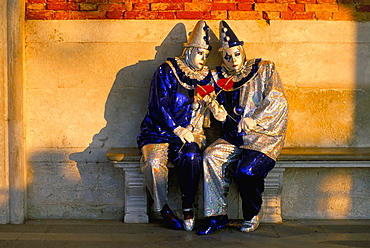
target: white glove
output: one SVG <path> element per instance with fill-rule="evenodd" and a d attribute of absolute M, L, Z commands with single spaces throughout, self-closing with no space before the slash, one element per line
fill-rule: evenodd
<path fill-rule="evenodd" d="M 238 131 L 239 133 L 243 131 L 247 131 L 254 128 L 256 125 L 255 120 L 250 117 L 245 117 L 241 119 L 238 125 Z"/>
<path fill-rule="evenodd" d="M 221 105 L 215 100 L 214 100 L 208 105 L 211 111 L 212 112 L 215 119 L 222 122 L 225 121 L 228 114 L 223 105 Z"/>
<path fill-rule="evenodd" d="M 204 96 L 202 100 L 203 100 L 206 105 L 208 105 L 215 99 L 215 95 L 212 91 L 212 93 L 205 96 Z"/>
<path fill-rule="evenodd" d="M 187 129 L 180 126 L 174 129 L 174 133 L 180 138 L 183 143 L 189 142 L 188 143 L 194 142 L 194 137 L 191 131 Z"/>

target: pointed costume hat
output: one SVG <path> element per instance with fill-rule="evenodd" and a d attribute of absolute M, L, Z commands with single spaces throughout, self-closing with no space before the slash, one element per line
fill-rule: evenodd
<path fill-rule="evenodd" d="M 229 26 L 225 21 L 221 21 L 219 31 L 220 29 L 220 46 L 221 46 L 219 50 L 222 51 L 222 49 L 227 49 L 231 47 L 237 46 L 241 46 L 245 43 L 243 41 L 239 41 L 239 40 L 235 34 Z"/>
<path fill-rule="evenodd" d="M 197 47 L 205 49 L 210 51 L 213 49 L 212 48 L 209 44 L 210 38 L 208 34 L 208 33 L 210 29 L 206 23 L 205 21 L 198 21 L 198 22 L 191 33 L 187 43 L 184 43 L 184 47 Z"/>

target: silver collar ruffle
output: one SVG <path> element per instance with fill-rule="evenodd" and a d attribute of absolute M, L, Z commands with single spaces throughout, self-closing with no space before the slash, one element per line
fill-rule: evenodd
<path fill-rule="evenodd" d="M 203 80 L 208 74 L 209 72 L 209 70 L 207 66 L 205 66 L 200 70 L 194 70 L 186 63 L 184 58 L 180 57 L 175 57 L 175 59 L 180 69 L 185 75 L 191 79 L 195 79 L 199 81 Z"/>

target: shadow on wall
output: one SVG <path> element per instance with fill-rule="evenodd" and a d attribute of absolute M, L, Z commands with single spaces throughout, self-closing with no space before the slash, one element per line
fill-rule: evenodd
<path fill-rule="evenodd" d="M 349 146 L 360 147 L 370 147 L 370 112 L 368 108 L 370 105 L 370 59 L 369 61 L 370 53 L 370 37 L 369 33 L 370 27 L 370 23 L 363 22 L 365 23 L 359 22 L 361 23 L 357 23 L 357 39 L 355 59 L 356 63 L 355 67 L 356 69 L 356 82 L 354 96 L 354 105 L 355 109 L 354 118 L 354 129 L 353 138 Z"/>
<path fill-rule="evenodd" d="M 117 73 L 115 81 L 111 89 L 106 102 L 104 116 L 107 122 L 106 126 L 100 130 L 100 132 L 94 135 L 92 142 L 83 152 L 70 154 L 69 158 L 77 163 L 86 162 L 106 162 L 105 155 L 107 150 L 112 147 L 137 147 L 136 138 L 140 129 L 140 124 L 146 112 L 147 107 L 148 93 L 152 75 L 157 67 L 169 57 L 179 56 L 182 53 L 183 45 L 187 38 L 184 24 L 178 23 L 170 32 L 160 45 L 156 47 L 156 52 L 154 60 L 140 61 L 135 64 L 123 68 Z M 138 50 L 142 44 L 137 44 Z"/>
<path fill-rule="evenodd" d="M 164 39 L 160 46 L 156 47 L 156 53 L 153 60 L 141 61 L 119 70 L 113 85 L 106 100 L 104 117 L 107 123 L 98 133 L 94 135 L 90 144 L 84 151 L 70 154 L 68 155 L 58 151 L 54 153 L 36 153 L 31 156 L 28 175 L 33 175 L 28 180 L 28 213 L 30 217 L 41 219 L 47 218 L 57 219 L 62 218 L 75 219 L 122 219 L 123 193 L 124 188 L 121 170 L 109 165 L 105 157 L 106 151 L 112 147 L 136 146 L 136 137 L 139 132 L 140 124 L 146 112 L 149 86 L 155 69 L 169 57 L 181 55 L 183 44 L 187 38 L 184 24 L 177 24 Z M 65 155 L 69 156 L 70 161 L 65 161 Z M 137 49 L 143 45 L 139 43 Z"/>

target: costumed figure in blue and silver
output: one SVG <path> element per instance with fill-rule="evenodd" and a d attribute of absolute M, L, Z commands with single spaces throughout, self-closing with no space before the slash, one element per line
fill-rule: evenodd
<path fill-rule="evenodd" d="M 137 138 L 137 143 L 143 154 L 141 168 L 146 185 L 154 201 L 154 211 L 160 212 L 169 228 L 174 229 L 184 229 L 190 232 L 194 226 L 194 214 L 192 209 L 202 169 L 202 156 L 201 152 L 204 148 L 205 140 L 203 129 L 204 124 L 209 118 L 210 108 L 205 108 L 209 101 L 209 97 L 201 98 L 196 90 L 200 87 L 213 86 L 214 82 L 210 70 L 204 65 L 211 49 L 209 42 L 209 28 L 205 21 L 199 21 L 196 25 L 188 40 L 184 45 L 184 50 L 182 56 L 169 59 L 157 68 L 152 78 L 149 96 L 148 111 L 141 124 L 141 132 Z M 183 222 L 171 210 L 167 201 L 168 181 L 168 170 L 167 165 L 169 161 L 179 170 L 179 182 L 182 198 Z"/>
<path fill-rule="evenodd" d="M 226 22 L 222 21 L 220 25 L 220 40 L 221 46 L 220 50 L 223 61 L 222 67 L 217 67 L 214 76 L 217 83 L 221 81 L 232 82 L 232 88 L 215 86 L 218 102 L 224 106 L 228 113 L 227 118 L 222 124 L 220 137 L 205 150 L 203 159 L 204 171 L 204 205 L 207 222 L 205 226 L 196 233 L 200 235 L 207 235 L 228 224 L 227 205 L 227 195 L 231 181 L 234 180 L 237 184 L 242 201 L 243 222 L 240 231 L 245 232 L 253 231 L 258 227 L 261 216 L 262 194 L 264 190 L 264 180 L 269 172 L 274 168 L 275 162 L 282 149 L 286 135 L 288 108 L 287 101 L 282 84 L 273 62 L 257 59 L 247 59 L 243 47 L 243 42 L 238 39 Z"/>

